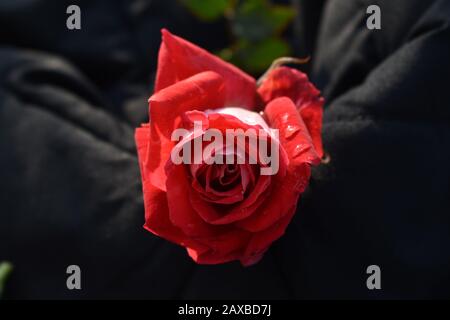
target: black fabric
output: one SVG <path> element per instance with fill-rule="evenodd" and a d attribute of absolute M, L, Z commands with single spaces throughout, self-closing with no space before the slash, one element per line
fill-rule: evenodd
<path fill-rule="evenodd" d="M 304 12 L 297 18 L 293 41 L 299 55 L 312 52 L 311 79 L 322 90 L 326 100 L 323 139 L 332 162 L 314 169 L 311 183 L 285 236 L 274 244 L 259 264 L 245 269 L 236 263 L 214 266 L 199 266 L 192 262 L 182 248 L 154 236 L 142 228 L 144 216 L 140 179 L 133 136 L 135 126 L 147 120 L 147 99 L 150 94 L 160 39 L 159 30 L 162 26 L 211 50 L 225 46 L 227 30 L 222 21 L 204 26 L 173 1 L 32 1 L 2 0 L 0 7 L 0 259 L 13 262 L 14 270 L 6 286 L 5 297 L 10 299 L 27 298 L 372 298 L 450 298 L 450 150 L 450 93 L 450 1 L 403 0 L 389 1 L 335 0 L 326 2 L 323 7 L 314 0 L 295 1 Z M 78 3 L 82 10 L 82 30 L 70 31 L 65 28 L 66 6 Z M 66 267 L 73 263 L 82 268 L 82 290 L 66 290 Z M 382 290 L 369 291 L 366 287 L 366 267 L 372 264 L 380 265 L 382 275 Z M 382 11 L 382 30 L 368 30 L 365 26 L 368 4 L 378 4 Z"/>

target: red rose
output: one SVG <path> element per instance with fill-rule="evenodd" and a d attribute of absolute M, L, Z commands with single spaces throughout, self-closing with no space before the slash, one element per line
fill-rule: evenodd
<path fill-rule="evenodd" d="M 187 41 L 162 30 L 162 42 L 159 54 L 155 91 L 149 100 L 150 122 L 136 130 L 136 141 L 142 178 L 145 209 L 145 228 L 155 234 L 187 248 L 188 253 L 195 262 L 205 264 L 216 264 L 239 259 L 244 266 L 256 263 L 272 243 L 282 235 L 294 214 L 299 197 L 308 184 L 311 165 L 318 165 L 323 153 L 321 139 L 322 109 L 323 101 L 318 90 L 311 84 L 303 73 L 287 67 L 278 67 L 269 72 L 257 89 L 254 78 Z M 223 134 L 230 129 L 255 130 L 258 139 L 267 138 L 269 147 L 275 146 L 279 152 L 277 167 L 273 174 L 263 174 L 263 170 L 273 164 L 262 161 L 259 157 L 255 161 L 231 164 L 210 163 L 204 158 L 191 164 L 175 162 L 173 156 L 188 146 L 192 146 L 198 138 L 201 147 L 209 147 L 212 142 L 204 137 L 209 128 Z M 234 159 L 247 156 L 252 150 L 252 145 L 247 142 L 243 148 L 227 149 L 227 142 L 221 142 L 214 146 L 211 156 L 229 156 Z M 176 141 L 172 140 L 175 129 L 183 129 L 185 133 Z M 199 130 L 194 130 L 195 123 L 200 124 Z"/>

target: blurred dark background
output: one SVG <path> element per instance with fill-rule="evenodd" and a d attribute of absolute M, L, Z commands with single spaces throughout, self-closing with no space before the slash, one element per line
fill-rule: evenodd
<path fill-rule="evenodd" d="M 448 90 L 450 79 L 450 2 L 445 0 L 328 0 L 269 1 L 270 6 L 283 6 L 295 13 L 281 26 L 250 43 L 240 41 L 247 36 L 234 30 L 229 15 L 203 18 L 190 7 L 176 0 L 87 0 L 83 1 L 1 0 L 0 5 L 0 261 L 8 261 L 15 267 L 6 280 L 3 297 L 7 299 L 149 298 L 158 299 L 187 298 L 271 298 L 275 299 L 330 298 L 390 299 L 395 298 L 450 298 L 450 96 Z M 151 94 L 162 27 L 230 60 L 257 77 L 270 55 L 287 50 L 290 55 L 301 57 L 311 56 L 311 62 L 301 67 L 326 98 L 323 133 L 325 147 L 332 161 L 315 169 L 309 188 L 300 201 L 297 214 L 283 238 L 276 242 L 259 264 L 245 269 L 236 263 L 214 266 L 200 266 L 193 263 L 182 248 L 154 236 L 142 228 L 144 217 L 140 180 L 133 135 L 135 126 L 147 121 L 147 99 Z M 74 263 L 82 269 L 82 290 L 66 290 L 66 268 Z M 382 290 L 367 290 L 366 267 L 379 264 L 382 274 Z M 368 30 L 366 8 L 372 4 L 380 5 L 382 30 Z M 75 3 L 81 8 L 81 30 L 68 30 L 66 8 Z M 264 23 L 274 20 L 251 20 L 257 33 L 264 31 Z M 258 56 L 250 56 L 259 44 Z M 269 36 L 274 38 L 270 45 L 264 42 Z"/>

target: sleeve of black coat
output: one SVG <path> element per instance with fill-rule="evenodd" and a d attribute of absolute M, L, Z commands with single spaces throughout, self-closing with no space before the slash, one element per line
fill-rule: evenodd
<path fill-rule="evenodd" d="M 284 269 L 291 277 L 296 297 L 367 298 L 441 298 L 450 296 L 450 167 L 450 58 L 450 1 L 358 1 L 334 0 L 327 3 L 322 20 L 314 64 L 313 81 L 322 89 L 326 99 L 323 133 L 325 147 L 331 158 L 330 164 L 320 166 L 314 173 L 311 186 L 283 242 L 285 252 Z M 381 9 L 381 30 L 366 29 L 366 7 L 376 3 Z M 378 265 L 381 270 L 381 290 L 368 290 L 366 286 L 366 268 L 371 265 Z"/>

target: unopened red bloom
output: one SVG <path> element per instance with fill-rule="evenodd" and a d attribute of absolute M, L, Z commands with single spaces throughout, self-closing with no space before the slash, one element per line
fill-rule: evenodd
<path fill-rule="evenodd" d="M 205 264 L 216 264 L 239 259 L 243 265 L 250 265 L 259 261 L 272 242 L 280 237 L 293 217 L 299 197 L 308 185 L 311 165 L 318 165 L 323 154 L 321 134 L 323 97 L 302 72 L 286 67 L 278 67 L 269 72 L 259 87 L 251 76 L 187 41 L 163 30 L 154 94 L 149 99 L 149 122 L 136 130 L 136 141 L 142 178 L 145 209 L 145 228 L 155 234 L 187 248 L 188 253 L 195 262 Z M 228 129 L 259 129 L 268 134 L 272 143 L 280 148 L 279 168 L 274 175 L 263 175 L 259 169 L 266 164 L 260 162 L 235 164 L 173 163 L 171 156 L 172 151 L 188 142 L 176 142 L 171 139 L 174 130 L 181 128 L 191 132 L 194 121 L 201 123 L 202 131 L 213 128 L 223 133 Z M 280 133 L 277 137 L 272 135 L 273 129 Z M 226 152 L 225 144 L 219 152 Z"/>

